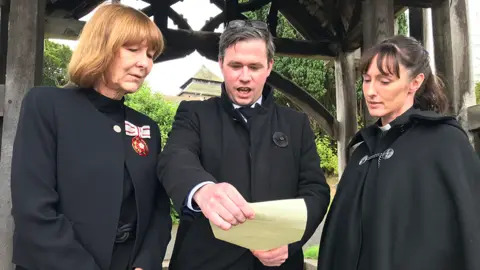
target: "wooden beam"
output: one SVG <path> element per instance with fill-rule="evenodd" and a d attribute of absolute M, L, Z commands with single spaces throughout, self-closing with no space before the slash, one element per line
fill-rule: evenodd
<path fill-rule="evenodd" d="M 218 55 L 218 45 L 220 33 L 212 32 L 192 31 L 177 29 L 164 29 L 163 32 L 164 36 L 167 41 L 167 45 L 172 49 L 178 48 L 190 48 L 205 52 L 211 52 Z M 322 59 L 326 60 L 331 59 L 337 54 L 330 49 L 332 45 L 329 41 L 321 42 L 317 41 L 295 40 L 284 38 L 274 38 L 274 43 L 276 47 L 276 55 L 296 57 L 301 57 Z"/>
<path fill-rule="evenodd" d="M 315 120 L 326 133 L 333 139 L 338 139 L 338 130 L 337 132 L 338 123 L 336 120 L 325 107 L 321 104 L 307 92 L 297 85 L 273 70 L 267 79 L 267 83 L 284 94 L 288 98 Z"/>
<path fill-rule="evenodd" d="M 398 5 L 399 5 L 412 8 L 430 8 L 434 6 L 439 2 L 443 0 L 395 0 L 395 4 Z"/>
<path fill-rule="evenodd" d="M 225 5 L 224 11 L 226 15 L 225 18 L 225 22 L 224 20 L 225 26 L 230 21 L 237 19 L 239 19 L 240 12 L 239 11 L 239 5 L 238 0 L 225 0 L 225 2 L 224 7 Z"/>
<path fill-rule="evenodd" d="M 424 24 L 423 9 L 421 8 L 409 8 L 409 28 L 410 36 L 416 39 L 420 42 L 425 46 L 425 41 Z"/>
<path fill-rule="evenodd" d="M 70 18 L 61 17 L 61 15 L 66 15 L 62 13 L 58 13 L 59 16 L 47 16 L 45 20 L 45 38 L 71 40 L 77 40 L 86 22 Z M 167 10 L 167 14 L 177 26 L 181 29 L 188 30 L 192 30 L 189 24 L 183 17 L 170 7 Z M 152 13 L 150 16 L 154 15 L 153 14 L 153 8 L 150 6 L 141 11 L 147 13 Z"/>
<path fill-rule="evenodd" d="M 225 16 L 224 12 L 221 12 L 214 17 L 210 18 L 200 30 L 200 31 L 213 32 L 214 32 L 215 29 L 219 27 L 222 22 L 224 22 L 225 18 Z"/>
<path fill-rule="evenodd" d="M 270 33 L 275 37 L 277 37 L 277 27 L 279 18 L 278 17 L 278 8 L 279 2 L 277 1 L 273 1 L 270 7 L 269 13 L 267 17 L 267 21 Z"/>
<path fill-rule="evenodd" d="M 175 25 L 177 25 L 179 29 L 192 30 L 191 26 L 189 25 L 187 20 L 181 15 L 176 12 L 172 7 L 169 7 L 168 10 L 168 17 L 173 21 Z"/>
<path fill-rule="evenodd" d="M 336 98 L 336 106 L 338 126 L 338 138 L 337 136 L 338 143 L 337 147 L 338 163 L 338 167 L 339 179 L 347 164 L 349 155 L 347 151 L 347 146 L 357 131 L 357 121 L 356 117 L 357 113 L 357 104 L 355 86 L 355 79 L 354 54 L 340 54 L 335 61 Z"/>
<path fill-rule="evenodd" d="M 162 30 L 167 28 L 168 26 L 168 13 L 170 8 L 170 4 L 169 1 L 150 1 L 153 12 L 153 18 L 156 25 Z"/>
<path fill-rule="evenodd" d="M 14 269 L 11 262 L 12 250 L 12 240 L 13 222 L 11 215 L 10 178 L 12 150 L 17 127 L 21 104 L 26 91 L 35 85 L 40 84 L 42 79 L 44 26 L 45 0 L 11 0 L 10 7 L 6 77 L 3 125 L 1 147 L 0 172 L 0 246 L 0 269 Z"/>
<path fill-rule="evenodd" d="M 365 0 L 363 4 L 363 10 L 364 14 L 363 21 L 363 51 L 371 47 L 385 39 L 394 35 L 394 0 Z M 362 96 L 363 108 L 364 108 L 363 112 L 364 124 L 365 126 L 373 124 L 376 120 L 369 113 L 363 97 Z"/>
<path fill-rule="evenodd" d="M 370 8 L 371 10 L 370 23 L 365 27 L 370 27 L 371 34 L 372 34 L 370 43 L 373 45 L 378 43 L 381 41 L 394 35 L 394 0 L 368 0 L 371 4 Z"/>
<path fill-rule="evenodd" d="M 276 0 L 279 2 L 279 10 L 289 22 L 305 39 L 312 40 L 319 40 L 326 39 L 335 40 L 333 33 L 318 21 L 315 16 L 313 16 L 308 12 L 307 5 L 308 1 L 299 2 L 301 1 L 280 1 Z"/>
<path fill-rule="evenodd" d="M 45 38 L 54 39 L 77 40 L 86 22 L 73 19 L 64 18 L 58 17 L 46 17 L 45 22 Z"/>
<path fill-rule="evenodd" d="M 246 2 L 238 3 L 238 12 L 241 13 L 249 11 L 257 10 L 264 6 L 265 5 L 271 2 L 273 0 L 250 0 Z M 223 11 L 225 11 L 225 5 L 224 0 L 211 0 L 209 1 L 213 4 L 218 8 Z"/>

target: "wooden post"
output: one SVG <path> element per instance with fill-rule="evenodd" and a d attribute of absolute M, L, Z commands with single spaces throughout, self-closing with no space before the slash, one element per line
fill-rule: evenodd
<path fill-rule="evenodd" d="M 434 56 L 434 51 L 432 23 L 432 18 L 431 9 L 429 8 L 427 9 L 423 9 L 423 30 L 424 38 L 423 43 L 425 48 L 430 54 L 430 59 L 432 70 L 432 71 L 436 73 L 436 68 Z"/>
<path fill-rule="evenodd" d="M 10 9 L 9 5 L 9 1 L 5 0 L 0 0 L 0 85 L 5 85 L 6 67 L 6 60 L 8 40 L 8 29 L 9 9 Z M 3 103 L 3 98 L 0 102 Z M 2 111 L 3 114 L 3 108 Z"/>
<path fill-rule="evenodd" d="M 362 15 L 363 25 L 362 23 L 363 31 L 363 38 L 362 55 L 364 51 L 373 46 L 374 44 L 373 30 L 370 24 L 373 20 L 372 17 L 371 4 L 371 0 L 364 0 L 362 8 Z M 365 99 L 362 93 L 361 100 L 362 104 L 361 109 L 361 113 L 363 117 L 363 125 L 366 126 L 371 124 L 375 121 L 373 117 L 369 114 Z"/>
<path fill-rule="evenodd" d="M 8 22 L 9 18 L 10 2 L 7 0 L 0 0 L 0 146 L 1 144 L 1 137 L 2 131 L 1 127 L 3 124 L 3 107 L 5 92 L 6 69 L 8 41 Z"/>
<path fill-rule="evenodd" d="M 10 7 L 6 76 L 3 129 L 2 136 L 0 168 L 0 268 L 5 270 L 14 269 L 11 261 L 12 249 L 11 247 L 12 243 L 13 221 L 11 217 L 10 174 L 11 166 L 12 148 L 18 122 L 18 118 L 21 104 L 24 95 L 27 90 L 37 84 L 41 83 L 42 78 L 43 56 L 43 47 L 45 0 L 11 0 Z"/>
<path fill-rule="evenodd" d="M 371 47 L 385 39 L 394 35 L 394 0 L 364 0 L 362 9 L 363 15 L 363 51 Z M 364 108 L 364 125 L 366 126 L 375 122 L 375 119 L 369 113 L 364 101 L 363 100 Z"/>
<path fill-rule="evenodd" d="M 410 36 L 416 39 L 424 45 L 425 45 L 425 39 L 424 22 L 424 17 L 423 8 L 409 8 L 409 26 Z"/>
<path fill-rule="evenodd" d="M 470 52 L 470 40 L 468 28 L 468 16 L 466 0 L 445 0 L 439 6 L 432 8 L 432 19 L 434 38 L 434 43 L 435 61 L 438 74 L 442 76 L 447 86 L 447 92 L 450 102 L 449 112 L 458 116 L 459 121 L 464 129 L 468 131 L 467 116 L 467 108 L 476 104 L 474 89 L 472 84 Z"/>
<path fill-rule="evenodd" d="M 468 108 L 467 112 L 468 116 L 468 131 L 470 131 L 472 135 L 473 139 L 473 144 L 476 151 L 479 157 L 480 157 L 480 105 L 476 105 Z"/>
<path fill-rule="evenodd" d="M 356 115 L 357 109 L 355 85 L 355 76 L 354 57 L 353 53 L 347 54 L 348 55 L 341 53 L 335 61 L 336 98 L 337 120 L 339 124 L 338 130 L 338 144 L 337 148 L 338 160 L 338 173 L 340 178 L 347 163 L 349 155 L 346 148 L 350 141 L 357 131 L 357 122 Z"/>

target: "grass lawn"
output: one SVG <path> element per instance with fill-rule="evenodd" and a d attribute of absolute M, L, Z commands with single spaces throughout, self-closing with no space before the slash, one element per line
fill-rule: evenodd
<path fill-rule="evenodd" d="M 312 246 L 305 250 L 304 253 L 304 258 L 307 259 L 314 259 L 314 260 L 318 259 L 319 247 L 317 244 L 316 246 Z"/>

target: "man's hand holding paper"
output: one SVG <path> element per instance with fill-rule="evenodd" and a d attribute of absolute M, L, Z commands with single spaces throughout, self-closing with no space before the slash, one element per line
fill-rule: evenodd
<path fill-rule="evenodd" d="M 307 217 L 307 211 L 305 203 L 303 199 L 288 199 L 286 200 L 280 200 L 263 202 L 251 203 L 249 205 L 255 213 L 255 217 L 233 227 L 227 230 L 222 230 L 218 228 L 212 220 L 210 220 L 212 230 L 216 238 L 248 249 L 254 251 L 268 251 L 276 249 L 301 240 L 305 232 Z M 262 255 L 262 252 L 258 252 L 254 254 Z"/>
<path fill-rule="evenodd" d="M 224 230 L 228 230 L 234 225 L 243 223 L 248 219 L 252 219 L 255 215 L 254 211 L 251 207 L 237 190 L 237 189 L 228 183 L 220 183 L 216 184 L 208 184 L 200 188 L 195 194 L 193 198 L 200 208 L 205 216 L 215 225 Z"/>

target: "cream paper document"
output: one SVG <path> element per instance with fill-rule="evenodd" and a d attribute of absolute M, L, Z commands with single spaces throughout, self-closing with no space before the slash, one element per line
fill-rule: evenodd
<path fill-rule="evenodd" d="M 233 226 L 227 231 L 223 230 L 210 222 L 210 225 L 216 238 L 248 249 L 253 250 L 268 250 L 276 248 L 301 240 L 305 231 L 307 219 L 307 211 L 304 199 L 288 199 L 253 203 L 250 204 L 255 213 L 255 218 L 251 220 L 247 220 L 245 223 Z"/>

